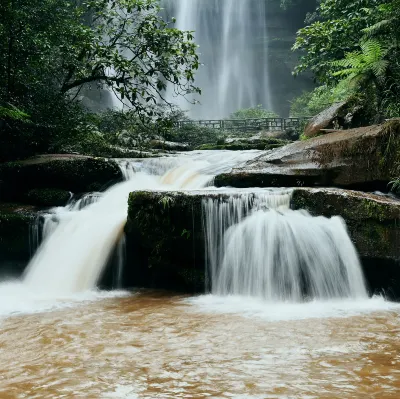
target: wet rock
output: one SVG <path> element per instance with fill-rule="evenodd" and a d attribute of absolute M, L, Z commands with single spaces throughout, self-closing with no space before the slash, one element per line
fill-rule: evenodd
<path fill-rule="evenodd" d="M 202 196 L 198 195 L 172 192 L 156 192 L 138 191 L 130 194 L 129 199 L 128 221 L 126 226 L 127 240 L 127 261 L 131 274 L 128 278 L 136 284 L 146 287 L 168 289 L 189 292 L 203 292 L 205 285 L 205 254 L 202 223 L 201 208 Z M 130 267 L 135 264 L 135 268 Z"/>
<path fill-rule="evenodd" d="M 93 191 L 97 191 L 105 187 L 111 183 L 122 179 L 122 173 L 117 165 L 114 161 L 101 158 L 97 158 L 75 155 L 48 155 L 32 158 L 27 160 L 0 164 L 0 201 L 26 201 L 29 196 L 29 192 L 34 189 L 57 189 L 76 193 Z"/>
<path fill-rule="evenodd" d="M 26 202 L 30 204 L 45 207 L 54 207 L 65 206 L 71 197 L 71 193 L 69 191 L 57 189 L 51 189 L 46 188 L 42 189 L 33 189 L 29 191 L 26 195 Z"/>
<path fill-rule="evenodd" d="M 331 133 L 333 131 L 341 129 L 348 129 L 366 126 L 372 123 L 380 122 L 380 120 L 378 121 L 374 111 L 372 111 L 370 104 L 371 100 L 365 93 L 364 96 L 351 98 L 347 101 L 335 103 L 331 106 L 312 118 L 304 128 L 303 136 L 306 138 L 311 138 L 323 134 Z"/>
<path fill-rule="evenodd" d="M 384 292 L 394 299 L 400 299 L 400 201 L 392 198 L 373 194 L 347 190 L 333 189 L 304 189 L 294 189 L 291 202 L 293 209 L 307 209 L 312 215 L 329 217 L 340 215 L 346 223 L 350 235 L 361 258 L 365 275 L 372 293 L 377 292 Z"/>
<path fill-rule="evenodd" d="M 233 151 L 250 150 L 270 150 L 275 148 L 279 148 L 291 142 L 290 141 L 276 138 L 266 138 L 252 137 L 250 138 L 233 138 L 227 139 L 224 144 L 205 144 L 197 148 L 199 150 L 229 150 Z"/>
<path fill-rule="evenodd" d="M 161 140 L 152 140 L 148 143 L 149 147 L 153 149 L 157 149 L 167 151 L 190 151 L 193 149 L 187 144 Z"/>
<path fill-rule="evenodd" d="M 206 278 L 205 238 L 202 217 L 202 200 L 211 197 L 226 200 L 233 194 L 192 191 L 185 193 L 140 191 L 130 194 L 128 221 L 126 228 L 128 244 L 128 263 L 127 272 L 133 284 L 154 288 L 172 289 L 188 292 L 204 292 L 207 283 Z M 371 293 L 386 292 L 392 298 L 400 298 L 400 263 L 400 202 L 391 198 L 348 190 L 334 189 L 297 188 L 293 191 L 291 205 L 293 209 L 307 209 L 312 215 L 330 217 L 340 215 L 346 223 L 351 238 L 361 258 L 365 274 Z"/>
<path fill-rule="evenodd" d="M 129 211 L 126 229 L 128 244 L 128 270 L 133 283 L 147 287 L 179 290 L 189 292 L 203 292 L 205 288 L 206 274 L 205 239 L 202 216 L 202 200 L 212 197 L 227 200 L 232 194 L 195 191 L 184 193 L 142 191 L 131 193 L 129 200 Z M 295 188 L 292 195 L 291 205 L 293 209 L 307 209 L 312 215 L 330 217 L 340 215 L 345 220 L 350 236 L 360 255 L 371 293 L 380 292 L 390 293 L 391 298 L 400 298 L 400 266 L 400 213 L 400 201 L 387 197 L 348 190 L 337 189 Z"/>
<path fill-rule="evenodd" d="M 400 174 L 400 121 L 391 121 L 384 124 L 371 126 L 343 131 L 337 131 L 328 135 L 320 136 L 309 140 L 296 142 L 268 152 L 225 174 L 216 176 L 215 181 L 216 186 L 253 187 L 330 186 L 371 190 L 385 190 L 392 177 Z"/>
<path fill-rule="evenodd" d="M 26 206 L 14 204 L 0 204 L 0 278 L 9 277 L 9 276 L 18 277 L 22 272 L 26 266 L 31 256 L 30 239 L 30 226 L 36 217 L 38 212 L 37 208 L 30 206 Z"/>

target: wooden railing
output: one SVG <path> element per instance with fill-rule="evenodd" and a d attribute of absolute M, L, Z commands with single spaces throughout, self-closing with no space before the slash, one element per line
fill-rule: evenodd
<path fill-rule="evenodd" d="M 310 119 L 309 117 L 300 117 L 296 118 L 263 118 L 247 119 L 203 120 L 184 120 L 176 122 L 175 127 L 180 128 L 189 125 L 194 125 L 208 128 L 224 130 L 249 131 L 259 131 L 263 130 L 274 131 L 278 131 L 290 129 L 295 129 L 302 126 L 301 125 L 306 121 Z"/>

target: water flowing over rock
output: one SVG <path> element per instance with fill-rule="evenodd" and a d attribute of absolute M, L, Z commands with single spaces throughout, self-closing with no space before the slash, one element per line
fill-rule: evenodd
<path fill-rule="evenodd" d="M 169 280 L 178 286 L 200 290 L 201 284 L 211 285 L 213 293 L 224 295 L 230 294 L 260 297 L 271 301 L 278 300 L 301 301 L 305 298 L 333 298 L 366 297 L 366 291 L 356 251 L 347 234 L 345 226 L 339 217 L 328 219 L 321 217 L 315 218 L 305 212 L 293 211 L 289 209 L 291 190 L 275 190 L 204 192 L 139 192 L 131 194 L 129 204 L 128 235 L 135 235 L 139 243 L 134 249 L 146 254 L 151 281 L 156 281 L 159 288 Z"/>
<path fill-rule="evenodd" d="M 268 36 L 266 15 L 268 6 L 264 0 L 192 0 L 188 1 L 176 0 L 163 0 L 162 4 L 166 8 L 166 12 L 169 16 L 177 17 L 177 29 L 194 31 L 195 41 L 199 45 L 200 61 L 203 65 L 196 75 L 196 83 L 202 90 L 200 103 L 191 109 L 189 115 L 193 118 L 203 119 L 227 117 L 230 113 L 242 108 L 246 108 L 261 104 L 267 109 L 271 108 L 267 55 L 265 41 Z M 171 86 L 167 91 L 167 99 L 185 110 L 191 108 L 186 99 L 177 97 Z"/>
<path fill-rule="evenodd" d="M 228 170 L 233 164 L 257 155 L 257 151 L 239 154 L 229 154 L 224 158 L 205 153 L 195 153 L 191 158 L 187 153 L 180 158 L 153 159 L 138 161 L 120 161 L 119 165 L 125 181 L 115 185 L 102 193 L 88 194 L 78 201 L 72 200 L 65 208 L 55 208 L 45 218 L 43 225 L 43 241 L 25 271 L 23 281 L 30 290 L 37 290 L 56 295 L 66 295 L 76 292 L 83 292 L 94 288 L 99 281 L 113 253 L 117 255 L 117 272 L 115 278 L 117 282 L 122 279 L 121 264 L 120 260 L 124 251 L 124 227 L 126 222 L 128 206 L 127 200 L 129 192 L 133 190 L 191 187 L 203 187 L 211 181 L 213 176 L 207 170 Z M 210 160 L 216 162 L 215 167 Z"/>
<path fill-rule="evenodd" d="M 273 301 L 302 301 L 304 297 L 329 299 L 330 298 L 367 297 L 360 265 L 356 251 L 348 236 L 344 223 L 337 217 L 328 220 L 322 217 L 313 217 L 305 212 L 293 211 L 288 209 L 290 201 L 286 193 L 277 201 L 276 195 L 272 194 L 271 199 L 265 195 L 255 201 L 256 205 L 246 218 L 237 222 L 224 231 L 225 220 L 232 220 L 232 216 L 238 213 L 237 206 L 232 203 L 227 207 L 215 200 L 208 200 L 206 204 L 206 223 L 212 228 L 207 228 L 206 232 L 212 279 L 212 292 L 216 294 L 253 296 Z M 214 213 L 223 215 L 216 218 Z"/>
<path fill-rule="evenodd" d="M 324 191 L 327 201 L 316 200 L 316 210 L 311 207 L 313 195 L 317 198 L 320 192 L 303 189 L 264 189 L 236 190 L 211 187 L 214 176 L 260 155 L 259 151 L 240 152 L 218 151 L 182 153 L 179 157 L 118 161 L 125 180 L 102 193 L 94 192 L 77 199 L 73 197 L 66 207 L 53 209 L 39 219 L 35 242 L 40 245 L 24 276 L 24 285 L 30 289 L 60 295 L 89 290 L 101 282 L 102 275 L 107 275 L 118 286 L 141 286 L 201 292 L 209 286 L 218 294 L 235 294 L 255 296 L 270 300 L 299 301 L 310 298 L 355 298 L 365 295 L 365 288 L 356 253 L 342 221 L 336 215 L 341 214 L 349 224 L 350 235 L 357 247 L 363 243 L 356 233 L 363 226 L 371 226 L 368 221 L 376 218 L 375 231 L 396 235 L 396 227 L 383 227 L 399 216 L 395 201 L 383 200 L 379 197 Z M 350 208 L 346 208 L 342 198 L 351 196 Z M 107 266 L 114 253 L 116 257 L 112 271 Z M 289 205 L 296 209 L 309 209 L 312 216 L 305 211 L 290 210 Z M 351 209 L 362 219 L 358 225 Z M 372 259 L 376 251 L 373 247 L 367 257 Z M 397 261 L 398 257 L 394 251 L 392 259 Z M 362 238 L 369 237 L 366 229 Z M 122 267 L 126 253 L 126 267 Z"/>

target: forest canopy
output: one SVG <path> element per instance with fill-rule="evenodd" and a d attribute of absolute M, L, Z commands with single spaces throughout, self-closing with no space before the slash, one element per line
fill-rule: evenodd
<path fill-rule="evenodd" d="M 0 146 L 3 153 L 45 151 L 57 142 L 68 140 L 76 130 L 90 124 L 88 113 L 76 100 L 79 96 L 103 89 L 107 89 L 128 108 L 134 110 L 135 119 L 148 122 L 162 118 L 165 112 L 164 93 L 167 83 L 173 87 L 177 95 L 201 92 L 194 84 L 194 74 L 199 64 L 192 32 L 185 32 L 174 28 L 174 20 L 168 21 L 161 17 L 159 1 L 155 0 L 5 0 L 0 3 L 0 98 L 0 118 L 2 129 Z"/>
<path fill-rule="evenodd" d="M 293 49 L 301 51 L 301 58 L 293 74 L 311 71 L 319 87 L 312 93 L 306 93 L 293 104 L 295 113 L 314 113 L 337 101 L 345 100 L 352 96 L 359 96 L 359 102 L 367 104 L 373 108 L 369 111 L 375 115 L 375 122 L 387 117 L 400 116 L 400 50 L 399 46 L 400 32 L 400 0 L 389 1 L 375 0 L 320 0 L 315 12 L 307 16 L 306 27 L 299 30 Z M 319 102 L 321 107 L 314 107 Z"/>

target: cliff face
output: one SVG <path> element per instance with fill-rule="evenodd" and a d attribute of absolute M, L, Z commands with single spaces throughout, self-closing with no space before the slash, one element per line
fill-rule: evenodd
<path fill-rule="evenodd" d="M 297 63 L 299 57 L 299 53 L 295 53 L 290 50 L 293 45 L 296 37 L 296 32 L 303 27 L 306 14 L 315 10 L 316 4 L 316 0 L 298 0 L 286 9 L 282 9 L 280 0 L 267 0 L 268 4 L 266 17 L 268 30 L 267 44 L 268 58 L 268 66 L 273 107 L 275 112 L 285 117 L 289 115 L 290 103 L 294 98 L 298 96 L 305 90 L 310 90 L 315 86 L 311 74 L 302 74 L 301 76 L 293 77 L 292 72 Z"/>

